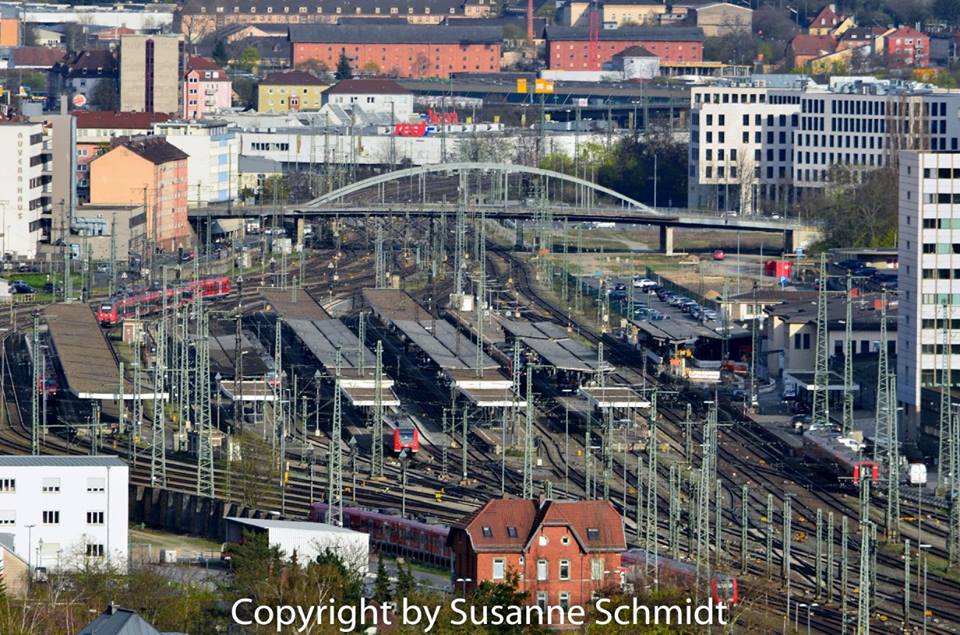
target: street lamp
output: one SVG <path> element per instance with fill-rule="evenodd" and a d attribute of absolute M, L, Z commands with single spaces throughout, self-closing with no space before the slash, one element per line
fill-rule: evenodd
<path fill-rule="evenodd" d="M 810 635 L 811 631 L 811 613 L 815 607 L 820 605 L 817 603 L 810 603 L 807 607 L 807 635 Z"/>
<path fill-rule="evenodd" d="M 314 436 L 317 437 L 320 435 L 320 424 L 319 420 L 320 402 L 320 386 L 321 374 L 318 368 L 314 373 L 315 391 L 315 425 Z"/>
<path fill-rule="evenodd" d="M 29 580 L 32 580 L 33 575 L 32 562 L 32 529 L 37 525 L 33 524 L 25 525 L 28 532 L 28 547 L 27 551 L 28 559 L 28 568 Z"/>
<path fill-rule="evenodd" d="M 401 465 L 401 486 L 402 490 L 401 507 L 401 516 L 406 518 L 406 498 L 407 476 L 407 469 L 408 451 L 406 447 L 400 453 L 398 457 Z"/>
<path fill-rule="evenodd" d="M 932 545 L 922 543 L 918 545 L 918 551 L 922 559 L 922 585 L 923 589 L 922 594 L 922 634 L 926 635 L 927 631 L 927 576 L 928 572 L 927 557 L 927 552 Z"/>
<path fill-rule="evenodd" d="M 806 603 L 795 603 L 795 623 L 794 630 L 795 632 L 799 630 L 799 616 L 800 608 L 808 607 Z"/>
<path fill-rule="evenodd" d="M 464 577 L 460 578 L 457 578 L 455 582 L 457 585 L 462 583 L 463 595 L 464 597 L 466 594 L 466 588 L 467 584 L 473 581 L 470 577 Z"/>

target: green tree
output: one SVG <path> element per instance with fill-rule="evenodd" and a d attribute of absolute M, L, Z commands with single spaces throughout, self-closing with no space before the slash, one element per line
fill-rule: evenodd
<path fill-rule="evenodd" d="M 373 595 L 373 599 L 381 603 L 390 601 L 392 597 L 390 591 L 389 574 L 385 566 L 382 552 L 378 552 L 377 565 L 377 571 L 374 586 Z"/>
<path fill-rule="evenodd" d="M 233 77 L 233 89 L 237 94 L 239 105 L 246 108 L 255 106 L 256 98 L 256 87 L 254 81 L 248 77 Z"/>
<path fill-rule="evenodd" d="M 229 57 L 224 43 L 222 39 L 218 39 L 212 52 L 212 58 L 216 63 L 222 67 L 228 66 L 229 61 Z"/>
<path fill-rule="evenodd" d="M 336 80 L 352 79 L 353 75 L 353 71 L 349 60 L 346 55 L 345 51 L 342 49 L 340 55 L 335 73 Z"/>
<path fill-rule="evenodd" d="M 248 46 L 243 49 L 238 60 L 237 66 L 246 71 L 253 72 L 260 64 L 260 55 L 258 50 L 252 46 Z"/>
<path fill-rule="evenodd" d="M 109 78 L 105 78 L 97 81 L 90 95 L 90 105 L 98 110 L 102 111 L 113 112 L 119 110 L 119 96 L 117 92 L 114 80 Z"/>
<path fill-rule="evenodd" d="M 416 590 L 416 581 L 413 575 L 410 563 L 402 559 L 398 558 L 396 562 L 397 570 L 397 577 L 394 592 L 394 596 L 399 599 L 408 597 Z"/>
<path fill-rule="evenodd" d="M 491 607 L 498 606 L 502 607 L 517 606 L 525 604 L 529 597 L 529 592 L 519 591 L 519 575 L 516 571 L 510 570 L 503 582 L 494 582 L 487 580 L 480 583 L 470 598 L 473 605 Z M 507 635 L 518 635 L 527 631 L 527 627 L 519 626 L 497 627 L 495 633 Z M 488 631 L 494 631 L 491 627 Z"/>
<path fill-rule="evenodd" d="M 368 61 L 363 67 L 363 72 L 365 75 L 374 76 L 380 74 L 380 68 L 378 64 L 372 61 Z"/>
<path fill-rule="evenodd" d="M 933 7 L 933 12 L 936 17 L 951 24 L 958 24 L 960 21 L 960 0 L 935 0 Z"/>

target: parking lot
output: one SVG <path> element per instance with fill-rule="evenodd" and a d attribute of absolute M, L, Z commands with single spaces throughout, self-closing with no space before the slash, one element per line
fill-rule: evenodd
<path fill-rule="evenodd" d="M 634 314 L 633 319 L 641 321 L 658 321 L 666 319 L 686 320 L 711 326 L 719 326 L 720 315 L 715 310 L 702 308 L 696 301 L 681 294 L 664 289 L 653 281 L 640 278 L 609 278 L 604 282 L 609 290 L 611 307 L 616 306 L 625 315 L 629 302 L 629 294 L 633 295 Z M 598 279 L 590 278 L 584 281 L 595 292 L 599 284 Z"/>

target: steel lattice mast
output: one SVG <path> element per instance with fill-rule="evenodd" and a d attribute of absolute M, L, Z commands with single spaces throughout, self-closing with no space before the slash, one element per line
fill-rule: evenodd
<path fill-rule="evenodd" d="M 878 463 L 882 461 L 881 449 L 889 442 L 887 424 L 891 397 L 889 393 L 890 389 L 888 352 L 886 344 L 887 330 L 886 310 L 887 300 L 885 289 L 881 294 L 880 349 L 878 353 L 878 360 L 876 406 L 875 420 L 877 427 L 877 437 L 874 449 L 874 460 Z"/>
<path fill-rule="evenodd" d="M 202 308 L 198 301 L 200 316 L 198 328 L 196 386 L 198 453 L 198 473 L 197 478 L 198 495 L 215 498 L 214 463 L 212 441 L 212 421 L 210 412 L 211 404 L 210 395 L 209 354 L 208 331 L 209 333 L 208 314 Z"/>
<path fill-rule="evenodd" d="M 533 495 L 533 420 L 535 415 L 533 391 L 532 365 L 528 364 L 526 368 L 526 413 L 524 427 L 523 473 L 522 499 L 530 499 Z"/>
<path fill-rule="evenodd" d="M 844 365 L 843 370 L 844 386 L 842 428 L 842 435 L 847 436 L 853 428 L 854 420 L 853 379 L 852 317 L 852 274 L 848 271 L 846 283 L 844 339 L 843 344 Z M 881 339 L 882 345 L 886 344 Z"/>
<path fill-rule="evenodd" d="M 953 418 L 951 394 L 952 384 L 952 353 L 950 349 L 952 342 L 952 318 L 948 303 L 943 303 L 943 315 L 941 327 L 943 335 L 941 357 L 940 405 L 938 439 L 938 490 L 945 491 L 951 491 L 951 482 L 954 478 L 949 469 L 950 459 L 951 430 Z"/>
<path fill-rule="evenodd" d="M 371 473 L 374 478 L 384 478 L 383 403 L 383 388 L 382 379 L 383 375 L 382 356 L 383 349 L 381 340 L 377 340 L 376 351 L 374 387 L 373 434 Z"/>
<path fill-rule="evenodd" d="M 35 311 L 33 317 L 31 361 L 32 367 L 31 410 L 32 419 L 31 424 L 31 447 L 33 455 L 40 455 L 40 412 L 41 370 L 39 325 L 40 323 L 39 312 Z"/>
<path fill-rule="evenodd" d="M 343 505 L 342 454 L 341 442 L 342 428 L 341 383 L 342 352 L 338 346 L 336 353 L 335 377 L 334 386 L 332 426 L 328 450 L 328 485 L 327 502 L 328 506 L 326 522 L 330 525 L 343 526 Z"/>
<path fill-rule="evenodd" d="M 387 284 L 386 277 L 386 266 L 384 248 L 383 221 L 377 224 L 376 236 L 375 259 L 375 284 L 376 288 L 386 288 Z"/>
<path fill-rule="evenodd" d="M 827 308 L 827 276 L 825 255 L 821 254 L 816 326 L 817 330 L 816 341 L 814 379 L 814 392 L 812 410 L 812 428 L 824 428 L 830 423 L 829 408 L 829 370 L 828 366 L 829 354 L 829 346 L 827 330 L 828 313 Z"/>
<path fill-rule="evenodd" d="M 651 406 L 650 410 L 647 470 L 645 502 L 646 506 L 645 519 L 645 536 L 644 543 L 647 559 L 645 571 L 645 575 L 648 580 L 657 578 L 656 572 L 659 568 L 658 529 L 658 498 L 657 494 L 658 476 L 658 449 L 657 440 L 658 434 L 656 400 L 658 395 L 654 391 L 651 396 Z"/>
<path fill-rule="evenodd" d="M 888 374 L 888 386 L 887 393 L 888 401 L 885 424 L 887 441 L 883 473 L 885 477 L 886 491 L 885 525 L 886 537 L 888 541 L 896 541 L 900 534 L 900 502 L 899 479 L 900 457 L 898 431 L 898 413 L 896 405 L 896 374 L 892 372 Z M 881 340 L 883 347 L 886 340 Z M 881 319 L 886 320 L 886 315 Z"/>

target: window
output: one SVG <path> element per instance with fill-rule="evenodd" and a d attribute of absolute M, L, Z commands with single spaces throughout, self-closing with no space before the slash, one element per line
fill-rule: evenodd
<path fill-rule="evenodd" d="M 8 479 L 0 479 L 0 492 L 6 493 L 10 493 L 15 492 L 16 488 L 16 479 Z"/>
<path fill-rule="evenodd" d="M 559 580 L 570 580 L 570 560 L 560 560 L 559 565 Z"/>
<path fill-rule="evenodd" d="M 595 581 L 603 579 L 604 567 L 604 558 L 592 558 L 591 561 L 591 579 Z"/>
<path fill-rule="evenodd" d="M 104 553 L 104 548 L 103 544 L 86 544 L 86 556 L 91 557 L 103 557 Z"/>
<path fill-rule="evenodd" d="M 548 597 L 547 593 L 542 591 L 537 593 L 537 605 L 541 610 L 546 611 L 547 607 Z"/>
<path fill-rule="evenodd" d="M 570 603 L 570 592 L 560 592 L 559 595 L 559 601 L 561 608 L 565 611 L 569 609 Z"/>
<path fill-rule="evenodd" d="M 508 536 L 512 538 L 516 538 L 517 536 L 517 531 L 516 527 L 507 527 L 507 532 Z"/>
<path fill-rule="evenodd" d="M 42 493 L 55 493 L 60 491 L 60 478 L 42 478 Z"/>
<path fill-rule="evenodd" d="M 505 578 L 505 560 L 501 558 L 497 558 L 492 560 L 492 579 L 497 580 L 501 580 Z"/>
<path fill-rule="evenodd" d="M 0 510 L 0 526 L 5 526 L 14 525 L 16 521 L 16 514 L 15 510 Z"/>
<path fill-rule="evenodd" d="M 587 539 L 591 541 L 598 540 L 600 539 L 599 528 L 587 528 Z"/>
<path fill-rule="evenodd" d="M 483 526 L 482 529 L 482 533 L 483 537 L 488 538 L 492 537 L 492 531 L 490 527 L 488 526 Z"/>
<path fill-rule="evenodd" d="M 564 535 L 561 539 L 561 544 L 564 545 L 568 545 L 570 544 L 570 540 L 569 536 Z"/>
<path fill-rule="evenodd" d="M 87 524 L 92 525 L 104 525 L 104 511 L 96 511 L 94 512 L 86 512 L 86 520 Z"/>
<path fill-rule="evenodd" d="M 548 574 L 549 570 L 548 561 L 544 559 L 539 559 L 537 562 L 537 566 L 536 570 L 537 574 L 537 581 L 544 581 L 548 579 Z"/>
<path fill-rule="evenodd" d="M 43 524 L 52 525 L 59 524 L 59 511 L 53 510 L 44 510 L 42 513 L 42 520 Z"/>

